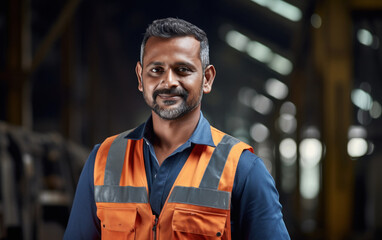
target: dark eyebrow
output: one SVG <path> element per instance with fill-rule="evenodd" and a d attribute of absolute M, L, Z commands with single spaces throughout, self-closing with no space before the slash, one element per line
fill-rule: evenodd
<path fill-rule="evenodd" d="M 192 69 L 196 69 L 195 65 L 191 63 L 187 62 L 176 62 L 175 65 L 180 66 L 186 66 Z"/>
<path fill-rule="evenodd" d="M 152 62 L 146 65 L 146 67 L 148 67 L 152 65 L 155 66 L 161 66 L 165 64 L 161 62 Z"/>

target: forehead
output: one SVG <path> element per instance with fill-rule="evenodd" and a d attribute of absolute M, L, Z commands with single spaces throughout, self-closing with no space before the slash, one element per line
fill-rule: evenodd
<path fill-rule="evenodd" d="M 200 42 L 192 36 L 182 36 L 180 37 L 167 38 L 151 37 L 149 38 L 145 46 L 144 55 L 143 57 L 145 64 L 149 64 L 149 62 L 158 61 L 180 61 L 184 60 L 201 62 L 200 59 Z"/>

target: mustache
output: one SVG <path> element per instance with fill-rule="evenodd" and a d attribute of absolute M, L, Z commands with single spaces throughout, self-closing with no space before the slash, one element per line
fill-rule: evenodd
<path fill-rule="evenodd" d="M 153 94 L 153 99 L 157 99 L 155 98 L 160 94 L 165 94 L 178 95 L 183 97 L 184 98 L 188 96 L 188 92 L 185 89 L 181 88 L 172 88 L 168 89 L 159 89 L 154 91 Z"/>

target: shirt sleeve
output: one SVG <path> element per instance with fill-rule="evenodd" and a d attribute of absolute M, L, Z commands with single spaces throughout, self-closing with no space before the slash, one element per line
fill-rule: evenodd
<path fill-rule="evenodd" d="M 90 154 L 84 166 L 80 176 L 75 195 L 69 219 L 66 230 L 64 236 L 63 240 L 70 240 L 101 239 L 100 226 L 100 222 L 97 216 L 96 211 L 96 206 L 94 198 L 94 167 L 96 154 L 99 148 L 99 145 L 96 145 Z"/>
<path fill-rule="evenodd" d="M 263 239 L 271 240 L 274 239 L 281 240 L 290 238 L 283 219 L 281 204 L 279 202 L 279 196 L 273 179 L 266 168 L 262 160 L 246 149 L 241 156 L 238 165 L 235 177 L 232 195 L 231 221 L 232 231 L 232 239 L 252 239 L 250 240 Z"/>

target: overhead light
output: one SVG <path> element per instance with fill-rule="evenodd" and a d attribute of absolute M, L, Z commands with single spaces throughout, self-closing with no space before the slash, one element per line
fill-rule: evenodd
<path fill-rule="evenodd" d="M 286 75 L 290 74 L 293 68 L 292 62 L 288 59 L 272 51 L 272 49 L 264 44 L 257 41 L 252 40 L 245 35 L 235 30 L 229 30 L 225 36 L 225 40 L 228 45 L 241 52 L 245 52 L 251 57 L 256 60 L 265 64 L 271 69 L 277 72 L 282 75 Z"/>
<path fill-rule="evenodd" d="M 378 49 L 379 47 L 379 38 L 371 33 L 369 30 L 365 29 L 359 29 L 357 32 L 357 38 L 360 43 L 366 46 L 371 47 L 375 49 Z"/>
<path fill-rule="evenodd" d="M 360 43 L 366 46 L 371 46 L 373 42 L 373 36 L 370 31 L 369 31 L 365 29 L 361 29 L 357 31 L 357 38 Z"/>
<path fill-rule="evenodd" d="M 278 125 L 281 131 L 284 133 L 290 134 L 296 131 L 297 125 L 297 121 L 293 114 L 284 113 L 283 115 L 282 113 L 278 119 Z"/>
<path fill-rule="evenodd" d="M 273 58 L 272 59 L 269 63 L 268 66 L 275 71 L 283 75 L 287 75 L 290 74 L 293 68 L 293 65 L 290 60 L 281 56 L 282 55 L 274 54 Z"/>
<path fill-rule="evenodd" d="M 302 140 L 299 146 L 300 153 L 301 159 L 301 165 L 306 168 L 310 168 L 313 167 L 318 164 L 321 159 L 322 155 L 322 150 L 323 150 L 321 141 L 317 139 L 313 138 L 307 138 L 303 140 Z"/>
<path fill-rule="evenodd" d="M 380 103 L 376 101 L 374 101 L 371 108 L 369 112 L 371 117 L 375 119 L 379 118 L 380 116 L 381 118 L 382 112 L 382 107 Z"/>
<path fill-rule="evenodd" d="M 260 143 L 265 141 L 268 137 L 270 133 L 268 128 L 263 124 L 259 123 L 254 123 L 250 129 L 250 134 L 253 139 L 257 142 Z"/>
<path fill-rule="evenodd" d="M 355 105 L 361 109 L 367 111 L 369 111 L 372 107 L 373 102 L 372 98 L 369 93 L 368 93 L 361 89 L 354 89 L 351 93 L 351 99 L 354 105 Z"/>
<path fill-rule="evenodd" d="M 274 55 L 271 49 L 263 44 L 260 43 L 255 41 L 251 41 L 248 45 L 246 50 L 247 50 L 248 55 L 257 60 L 264 63 L 269 63 L 273 59 Z"/>
<path fill-rule="evenodd" d="M 364 156 L 367 153 L 368 147 L 367 141 L 363 138 L 353 138 L 349 140 L 347 146 L 347 150 L 350 157 L 356 158 Z"/>
<path fill-rule="evenodd" d="M 365 111 L 361 109 L 358 109 L 357 114 L 357 119 L 359 123 L 365 126 L 370 124 L 372 120 L 371 116 L 370 115 L 370 111 Z"/>
<path fill-rule="evenodd" d="M 302 13 L 300 9 L 293 5 L 287 2 L 280 0 L 250 0 L 253 2 L 259 5 L 267 8 L 273 12 L 281 16 L 290 20 L 290 21 L 297 22 L 302 19 Z"/>
<path fill-rule="evenodd" d="M 290 114 L 294 116 L 295 114 L 296 116 L 296 108 L 295 104 L 291 103 L 293 102 L 288 101 L 286 102 L 285 102 L 281 105 L 280 109 L 280 113 L 281 115 L 284 114 Z"/>
<path fill-rule="evenodd" d="M 239 32 L 232 30 L 226 33 L 226 42 L 232 47 L 240 51 L 245 51 L 246 48 L 249 41 L 249 38 Z"/>
<path fill-rule="evenodd" d="M 272 100 L 261 94 L 258 94 L 254 96 L 252 100 L 252 107 L 253 109 L 261 114 L 265 115 L 269 114 L 272 110 L 273 108 L 273 104 Z"/>
<path fill-rule="evenodd" d="M 267 80 L 265 84 L 265 89 L 268 94 L 273 97 L 280 100 L 285 99 L 288 94 L 288 88 L 286 84 L 276 79 L 272 78 L 271 78 Z"/>
<path fill-rule="evenodd" d="M 306 138 L 301 141 L 299 146 L 300 158 L 300 192 L 301 196 L 305 199 L 313 199 L 317 197 L 320 191 L 320 168 L 321 168 L 319 163 L 322 157 L 323 151 L 323 146 L 320 140 L 316 138 Z"/>
<path fill-rule="evenodd" d="M 306 168 L 302 167 L 300 170 L 300 192 L 301 196 L 305 199 L 313 199 L 317 197 L 320 191 L 320 169 L 319 165 L 317 165 L 311 168 Z"/>
<path fill-rule="evenodd" d="M 312 15 L 310 21 L 311 19 L 311 24 L 314 28 L 318 28 L 317 29 L 321 27 L 322 23 L 322 21 L 321 16 L 315 13 L 315 14 Z"/>
<path fill-rule="evenodd" d="M 297 156 L 297 145 L 294 139 L 290 138 L 286 138 L 281 141 L 279 146 L 279 150 L 282 162 L 286 165 L 291 165 L 295 163 Z"/>
<path fill-rule="evenodd" d="M 365 128 L 361 126 L 351 126 L 348 131 L 348 136 L 349 140 L 347 146 L 347 151 L 350 157 L 354 158 L 358 158 L 363 156 L 367 154 L 368 148 L 368 144 L 366 140 L 367 134 L 367 132 Z"/>

